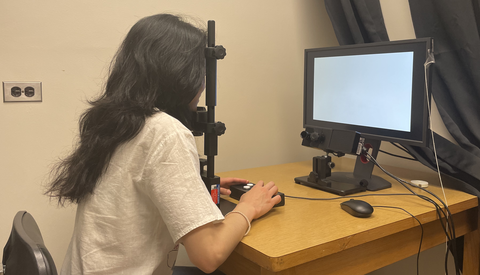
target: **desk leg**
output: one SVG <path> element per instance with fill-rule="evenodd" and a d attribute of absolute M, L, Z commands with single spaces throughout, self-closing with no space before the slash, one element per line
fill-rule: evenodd
<path fill-rule="evenodd" d="M 480 232 L 478 228 L 476 230 L 469 233 L 464 236 L 464 246 L 463 269 L 463 275 L 480 275 L 480 270 L 479 266 L 480 262 Z"/>

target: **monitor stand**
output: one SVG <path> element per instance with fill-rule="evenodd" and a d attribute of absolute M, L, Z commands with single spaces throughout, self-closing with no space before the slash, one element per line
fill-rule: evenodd
<path fill-rule="evenodd" d="M 331 170 L 334 166 L 330 156 L 326 155 L 327 156 L 318 156 L 313 158 L 313 171 L 307 176 L 294 178 L 296 183 L 343 196 L 357 193 L 368 190 L 371 191 L 375 191 L 391 187 L 391 183 L 383 178 L 373 175 L 372 174 L 374 164 L 366 160 L 364 156 L 357 156 L 355 167 L 353 172 L 336 172 L 332 173 Z M 365 139 L 365 147 L 368 149 L 373 149 L 371 155 L 376 158 L 380 144 L 380 140 Z"/>

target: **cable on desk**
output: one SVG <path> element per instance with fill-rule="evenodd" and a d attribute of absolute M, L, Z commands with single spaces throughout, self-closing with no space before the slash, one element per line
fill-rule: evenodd
<path fill-rule="evenodd" d="M 286 198 L 298 199 L 307 200 L 312 200 L 325 201 L 342 199 L 349 198 L 354 198 L 372 196 L 415 196 L 415 194 L 407 193 L 395 193 L 393 194 L 371 194 L 353 195 L 343 196 L 328 198 L 315 198 L 301 197 L 295 196 L 285 195 Z"/>
<path fill-rule="evenodd" d="M 448 251 L 450 250 L 454 259 L 455 270 L 457 275 L 460 275 L 460 270 L 457 263 L 456 238 L 455 229 L 453 219 L 450 211 L 448 207 L 438 196 L 422 187 L 416 186 L 392 174 L 385 169 L 369 154 L 367 149 L 364 148 L 363 152 L 369 161 L 373 163 L 383 171 L 383 172 L 397 181 L 414 195 L 434 205 L 440 222 L 443 230 L 447 238 L 447 249 L 445 257 L 445 274 L 448 275 Z M 418 188 L 426 192 L 436 198 L 444 207 L 447 212 L 446 214 L 437 202 L 426 196 L 418 194 L 409 187 L 409 186 Z"/>
<path fill-rule="evenodd" d="M 405 212 L 415 219 L 419 224 L 421 229 L 421 236 L 420 240 L 419 249 L 417 255 L 416 263 L 417 275 L 419 275 L 419 262 L 421 250 L 423 239 L 424 231 L 422 223 L 412 214 L 406 210 L 402 208 L 398 207 L 390 206 L 373 206 L 371 207 L 378 208 L 388 208 L 397 209 L 401 210 Z"/>

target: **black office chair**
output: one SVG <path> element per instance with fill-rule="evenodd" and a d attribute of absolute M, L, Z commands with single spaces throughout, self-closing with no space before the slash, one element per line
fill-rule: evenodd
<path fill-rule="evenodd" d="M 2 262 L 3 264 L 3 275 L 57 275 L 57 271 L 53 259 L 44 244 L 43 239 L 38 226 L 33 217 L 25 211 L 19 211 L 14 218 L 11 234 L 4 249 Z"/>

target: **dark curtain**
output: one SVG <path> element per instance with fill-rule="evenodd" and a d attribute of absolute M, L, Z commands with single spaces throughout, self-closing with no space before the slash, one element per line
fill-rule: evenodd
<path fill-rule="evenodd" d="M 417 38 L 424 37 L 434 37 L 435 51 L 435 63 L 433 67 L 432 86 L 432 93 L 445 126 L 459 145 L 453 143 L 434 133 L 437 152 L 441 172 L 458 180 L 455 187 L 480 196 L 480 77 L 479 0 L 410 0 L 411 13 Z M 325 5 L 340 45 L 385 41 L 389 40 L 384 21 L 379 0 L 325 0 Z M 406 146 L 409 151 L 422 163 L 432 169 L 436 170 L 432 141 L 431 139 L 427 147 Z"/>
<path fill-rule="evenodd" d="M 369 1 L 367 0 L 325 0 L 325 4 L 327 12 L 331 20 L 337 39 L 340 45 L 354 44 L 385 41 L 389 41 L 388 35 L 385 26 L 380 4 L 378 0 Z"/>
<path fill-rule="evenodd" d="M 434 133 L 434 138 L 440 170 L 443 175 L 444 182 L 453 182 L 455 188 L 480 196 L 480 34 L 480 0 L 409 0 L 410 8 L 416 37 L 434 37 L 435 59 L 432 77 L 432 93 L 441 117 L 447 129 L 458 144 L 457 145 Z M 385 41 L 389 40 L 386 30 L 379 0 L 325 0 L 326 7 L 340 45 Z M 436 171 L 436 166 L 432 139 L 426 147 L 406 146 L 410 153 L 426 166 Z M 457 260 L 460 267 L 463 260 L 463 240 L 457 244 Z"/>
<path fill-rule="evenodd" d="M 435 45 L 435 63 L 432 78 L 432 93 L 445 126 L 458 144 L 458 146 L 436 135 L 435 140 L 441 171 L 467 183 L 462 189 L 477 194 L 480 187 L 480 67 L 479 4 L 479 0 L 409 0 L 410 8 L 415 31 L 417 37 L 434 37 Z M 433 167 L 434 161 L 430 148 L 420 148 L 412 147 L 408 149 L 421 160 L 425 165 Z M 474 187 L 473 191 L 470 187 Z"/>

